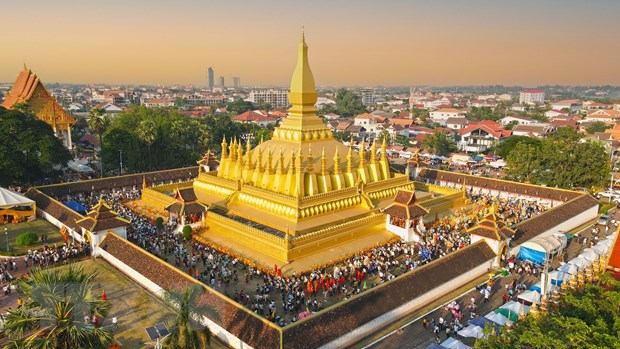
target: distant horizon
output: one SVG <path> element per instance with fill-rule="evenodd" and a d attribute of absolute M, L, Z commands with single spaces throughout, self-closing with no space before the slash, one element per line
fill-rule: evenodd
<path fill-rule="evenodd" d="M 26 3 L 12 2 L 2 6 L 4 30 L 1 42 L 4 49 L 0 59 L 0 81 L 12 82 L 25 62 L 45 82 L 63 81 L 67 84 L 147 85 L 206 85 L 206 69 L 213 66 L 216 83 L 222 75 L 230 86 L 234 75 L 240 77 L 244 86 L 288 86 L 296 59 L 296 48 L 303 25 L 305 29 L 310 62 L 317 84 L 321 86 L 455 86 L 474 85 L 539 86 L 550 85 L 583 86 L 620 85 L 619 47 L 620 37 L 615 16 L 620 11 L 620 2 L 609 0 L 584 2 L 575 0 L 500 2 L 489 0 L 440 0 L 431 2 L 388 0 L 381 2 L 343 0 L 339 2 L 317 0 L 311 3 L 284 2 L 280 0 L 266 0 L 259 3 L 234 1 L 209 3 L 192 0 L 180 0 L 173 5 L 163 0 L 137 0 L 129 3 L 119 0 L 98 0 L 76 3 L 70 0 L 33 0 Z"/>

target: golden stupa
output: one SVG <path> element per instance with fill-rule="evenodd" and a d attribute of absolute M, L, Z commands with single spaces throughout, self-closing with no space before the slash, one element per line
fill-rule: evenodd
<path fill-rule="evenodd" d="M 210 206 L 204 221 L 207 229 L 202 238 L 223 244 L 232 249 L 238 248 L 248 256 L 258 252 L 281 262 L 296 260 L 339 245 L 365 238 L 370 246 L 392 237 L 385 231 L 385 216 L 378 211 L 391 202 L 398 189 L 414 189 L 408 175 L 391 173 L 385 153 L 386 143 L 382 144 L 381 156 L 377 159 L 378 147 L 373 143 L 368 151 L 363 142 L 358 153 L 333 138 L 332 132 L 327 128 L 314 107 L 318 96 L 308 60 L 308 47 L 302 34 L 298 49 L 298 58 L 291 82 L 289 97 L 291 104 L 288 115 L 274 131 L 272 139 L 261 143 L 254 148 L 235 139 L 223 140 L 221 157 L 218 170 L 202 171 L 192 185 L 199 201 Z M 324 258 L 317 258 L 314 263 L 320 264 Z M 328 258 L 337 258 L 338 250 Z"/>

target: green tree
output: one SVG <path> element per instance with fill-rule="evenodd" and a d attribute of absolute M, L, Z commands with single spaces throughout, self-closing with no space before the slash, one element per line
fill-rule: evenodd
<path fill-rule="evenodd" d="M 512 136 L 501 143 L 497 145 L 498 155 L 504 158 L 506 158 L 509 154 L 515 147 L 519 143 L 523 143 L 530 144 L 538 148 L 542 145 L 542 141 L 538 139 L 525 136 Z"/>
<path fill-rule="evenodd" d="M 394 140 L 395 143 L 399 144 L 404 147 L 409 147 L 411 144 L 409 137 L 402 135 L 398 135 Z"/>
<path fill-rule="evenodd" d="M 376 138 L 376 142 L 378 142 L 378 144 L 383 142 L 384 138 L 387 142 L 391 141 L 391 136 L 390 132 L 386 130 L 382 130 L 377 136 Z M 408 138 L 407 140 L 407 144 L 409 142 Z"/>
<path fill-rule="evenodd" d="M 333 133 L 334 139 L 335 139 L 341 142 L 348 141 L 352 138 L 352 135 L 350 131 L 339 131 Z"/>
<path fill-rule="evenodd" d="M 54 134 L 52 128 L 44 121 L 36 119 L 32 113 L 24 113 L 18 110 L 10 110 L 0 107 L 0 185 L 8 185 L 16 182 L 27 183 L 32 183 L 46 177 L 54 177 L 56 173 L 52 168 L 56 165 L 65 165 L 71 159 L 71 155 L 61 142 Z"/>
<path fill-rule="evenodd" d="M 620 348 L 620 284 L 607 274 L 602 276 L 602 285 L 587 284 L 585 292 L 576 292 L 570 291 L 565 297 L 562 305 L 556 313 L 536 318 L 529 316 L 514 323 L 509 330 L 504 326 L 499 335 L 492 335 L 493 330 L 490 326 L 484 330 L 488 335 L 477 340 L 474 348 L 483 349 L 516 348 L 531 349 L 546 348 L 553 349 L 586 348 Z"/>
<path fill-rule="evenodd" d="M 24 294 L 24 304 L 20 307 L 9 311 L 5 321 L 3 333 L 9 337 L 10 341 L 6 348 L 57 348 L 61 349 L 82 348 L 102 348 L 111 343 L 114 335 L 108 327 L 93 327 L 83 321 L 84 315 L 96 315 L 103 319 L 109 312 L 110 304 L 94 294 L 93 289 L 96 273 L 86 273 L 81 265 L 74 264 L 67 267 L 46 270 L 38 269 L 31 269 L 30 274 L 17 280 L 19 288 Z M 32 335 L 31 330 L 36 331 Z"/>
<path fill-rule="evenodd" d="M 148 156 L 147 160 L 148 164 L 148 170 L 151 171 L 151 146 L 156 140 L 157 135 L 156 132 L 157 124 L 153 120 L 147 119 L 141 122 L 139 127 L 137 131 L 138 138 L 147 145 L 148 152 Z"/>
<path fill-rule="evenodd" d="M 611 126 L 599 121 L 598 121 L 589 125 L 586 129 L 586 130 L 588 134 L 592 134 L 600 132 L 603 132 L 607 129 L 611 128 Z"/>
<path fill-rule="evenodd" d="M 349 90 L 345 88 L 342 88 L 337 91 L 335 100 L 337 108 L 336 113 L 342 116 L 347 117 L 354 116 L 362 113 L 367 112 L 367 110 L 362 103 L 361 97 L 353 91 Z"/>
<path fill-rule="evenodd" d="M 242 100 L 243 99 L 239 99 L 232 102 L 227 105 L 227 111 L 235 115 L 241 114 L 245 112 L 254 108 L 251 102 Z"/>
<path fill-rule="evenodd" d="M 508 166 L 507 174 L 519 181 L 531 182 L 533 178 L 536 178 L 537 172 L 541 170 L 540 146 L 524 142 L 518 142 L 509 153 L 506 159 Z"/>
<path fill-rule="evenodd" d="M 442 156 L 446 156 L 450 154 L 455 148 L 453 140 L 450 134 L 446 132 L 442 132 L 438 130 L 434 130 L 432 134 L 426 136 L 423 142 L 423 148 L 427 150 L 431 153 L 435 155 Z"/>
<path fill-rule="evenodd" d="M 185 225 L 182 230 L 183 238 L 184 236 L 185 240 L 190 241 L 192 238 L 193 231 L 191 226 L 187 225 Z"/>
<path fill-rule="evenodd" d="M 186 100 L 180 97 L 176 97 L 174 101 L 174 106 L 177 108 L 182 109 L 180 108 L 185 108 L 186 104 Z"/>
<path fill-rule="evenodd" d="M 196 317 L 212 313 L 211 309 L 206 306 L 199 303 L 198 298 L 204 293 L 204 289 L 197 285 L 187 286 L 182 292 L 171 291 L 164 294 L 164 301 L 179 311 L 173 327 L 170 330 L 170 335 L 164 344 L 165 348 L 172 349 L 195 349 L 208 348 L 211 337 L 211 333 L 208 327 L 200 325 L 200 323 L 196 321 Z"/>

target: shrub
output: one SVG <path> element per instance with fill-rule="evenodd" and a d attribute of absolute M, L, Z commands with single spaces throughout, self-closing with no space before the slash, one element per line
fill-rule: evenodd
<path fill-rule="evenodd" d="M 183 227 L 182 232 L 184 238 L 189 241 L 192 237 L 192 227 L 188 225 L 187 225 Z"/>
<path fill-rule="evenodd" d="M 22 246 L 29 246 L 33 245 L 38 241 L 39 237 L 36 233 L 32 232 L 25 232 L 17 236 L 16 240 L 16 244 Z"/>

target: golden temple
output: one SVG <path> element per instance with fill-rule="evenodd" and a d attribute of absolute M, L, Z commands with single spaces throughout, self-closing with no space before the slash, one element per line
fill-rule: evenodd
<path fill-rule="evenodd" d="M 71 150 L 72 146 L 71 133 L 70 127 L 76 123 L 56 101 L 43 85 L 38 76 L 24 65 L 24 69 L 19 74 L 14 84 L 5 99 L 1 105 L 7 109 L 13 108 L 17 104 L 24 103 L 28 109 L 34 114 L 36 118 L 44 121 L 51 126 L 56 136 L 63 141 L 63 145 Z"/>
<path fill-rule="evenodd" d="M 199 201 L 209 206 L 204 222 L 207 228 L 201 237 L 253 255 L 257 252 L 281 262 L 295 260 L 353 242 L 361 243 L 360 249 L 384 242 L 394 236 L 385 229 L 385 216 L 379 211 L 391 202 L 398 189 L 414 189 L 414 184 L 407 175 L 391 173 L 386 155 L 386 143 L 382 144 L 380 158 L 374 142 L 368 151 L 364 142 L 358 152 L 336 140 L 316 112 L 317 92 L 308 59 L 308 48 L 303 35 L 298 47 L 298 58 L 291 82 L 289 97 L 291 104 L 288 117 L 274 130 L 273 139 L 263 142 L 253 148 L 234 139 L 222 141 L 222 152 L 218 169 L 204 167 L 192 184 Z M 331 254 L 328 259 L 339 257 Z"/>

